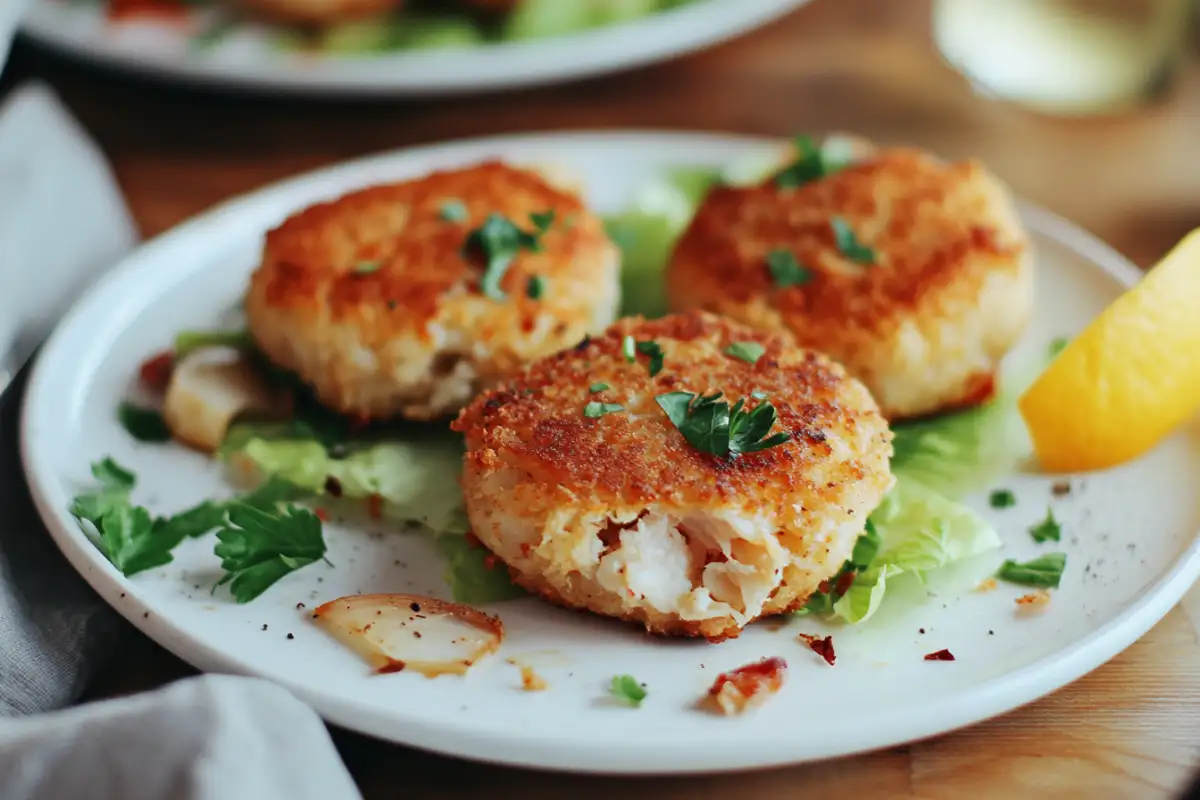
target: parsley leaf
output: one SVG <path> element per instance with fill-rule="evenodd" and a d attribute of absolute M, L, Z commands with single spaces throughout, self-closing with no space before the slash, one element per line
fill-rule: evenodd
<path fill-rule="evenodd" d="M 109 457 L 93 464 L 91 468 L 92 474 L 100 483 L 100 489 L 78 495 L 74 498 L 69 512 L 78 519 L 87 521 L 99 528 L 101 519 L 110 511 L 129 503 L 129 496 L 136 483 L 134 474 L 122 467 Z"/>
<path fill-rule="evenodd" d="M 810 137 L 802 135 L 795 138 L 795 147 L 797 151 L 797 160 L 776 174 L 773 181 L 777 187 L 786 189 L 793 188 L 818 180 L 833 172 L 824 161 L 821 149 Z"/>
<path fill-rule="evenodd" d="M 183 331 L 176 335 L 173 348 L 175 357 L 178 361 L 196 350 L 212 347 L 229 347 L 237 349 L 253 349 L 255 345 L 252 337 L 247 330 L 234 330 L 232 331 Z"/>
<path fill-rule="evenodd" d="M 765 352 L 765 348 L 761 344 L 751 341 L 734 342 L 725 350 L 725 354 L 742 360 L 751 365 L 755 365 Z"/>
<path fill-rule="evenodd" d="M 636 360 L 636 343 L 632 335 L 626 335 L 622 341 L 622 355 L 627 362 L 632 363 Z"/>
<path fill-rule="evenodd" d="M 131 576 L 140 572 L 164 565 L 172 561 L 171 551 L 179 542 L 169 536 L 157 536 L 158 530 L 148 511 L 143 507 L 126 504 L 110 509 L 101 519 L 97 527 L 104 552 L 111 562 L 126 576 Z"/>
<path fill-rule="evenodd" d="M 443 221 L 450 222 L 461 222 L 466 220 L 468 216 L 468 210 L 465 204 L 461 200 L 455 199 L 447 199 L 441 205 L 439 211 L 439 216 Z"/>
<path fill-rule="evenodd" d="M 1007 508 L 1015 506 L 1017 502 L 1013 492 L 1006 489 L 992 491 L 989 497 L 989 503 L 991 507 L 996 509 Z"/>
<path fill-rule="evenodd" d="M 647 696 L 648 692 L 644 686 L 640 684 L 630 675 L 626 674 L 613 677 L 611 684 L 610 691 L 613 697 L 635 708 L 639 707 L 642 702 Z"/>
<path fill-rule="evenodd" d="M 324 557 L 326 548 L 319 519 L 313 512 L 293 505 L 273 510 L 265 510 L 236 502 L 229 505 L 227 518 L 217 534 L 218 543 L 213 551 L 222 561 L 222 568 L 226 573 L 218 582 L 218 586 L 228 583 L 233 596 L 239 604 L 255 599 L 283 577 Z"/>
<path fill-rule="evenodd" d="M 1048 353 L 1051 358 L 1053 358 L 1060 354 L 1069 344 L 1069 338 L 1064 336 L 1065 337 L 1057 337 L 1051 341 L 1048 349 Z"/>
<path fill-rule="evenodd" d="M 756 452 L 780 445 L 790 440 L 790 435 L 786 433 L 768 435 L 776 420 L 776 410 L 770 402 L 762 402 L 751 411 L 744 410 L 745 400 L 738 400 L 731 409 L 728 403 L 722 400 L 720 392 L 705 397 L 687 392 L 672 392 L 657 396 L 656 401 L 688 443 L 697 449 L 714 455 L 736 457 L 743 454 Z"/>
<path fill-rule="evenodd" d="M 545 289 L 545 279 L 539 275 L 533 275 L 528 279 L 526 287 L 526 294 L 529 299 L 538 300 L 543 296 Z"/>
<path fill-rule="evenodd" d="M 637 351 L 643 354 L 648 355 L 650 359 L 648 367 L 649 375 L 652 377 L 656 376 L 662 370 L 664 363 L 664 354 L 661 347 L 657 342 L 651 341 L 643 341 L 635 343 Z"/>
<path fill-rule="evenodd" d="M 1066 554 L 1059 552 L 1044 555 L 1025 563 L 1019 563 L 1011 559 L 1004 562 L 997 574 L 1000 579 L 1021 585 L 1042 588 L 1058 588 L 1066 562 Z"/>
<path fill-rule="evenodd" d="M 599 418 L 607 414 L 625 410 L 621 404 L 606 403 L 602 403 L 595 401 L 587 403 L 583 412 L 585 417 L 593 419 Z"/>
<path fill-rule="evenodd" d="M 364 260 L 356 263 L 353 268 L 353 273 L 358 276 L 366 276 L 375 273 L 382 267 L 383 263 L 381 260 Z"/>
<path fill-rule="evenodd" d="M 589 388 L 589 393 L 598 393 L 606 390 L 610 388 L 608 384 L 604 383 L 593 383 Z"/>
<path fill-rule="evenodd" d="M 1055 518 L 1052 509 L 1048 509 L 1046 518 L 1038 524 L 1030 528 L 1029 532 L 1033 539 L 1038 543 L 1043 543 L 1047 541 L 1060 541 L 1061 537 L 1061 526 Z"/>
<path fill-rule="evenodd" d="M 842 217 L 833 217 L 830 221 L 830 226 L 833 232 L 836 245 L 841 253 L 851 260 L 859 264 L 868 265 L 874 264 L 876 259 L 874 250 L 860 242 L 847 222 Z"/>
<path fill-rule="evenodd" d="M 170 441 L 172 435 L 161 414 L 155 410 L 141 407 L 128 402 L 123 402 L 118 409 L 118 418 L 122 425 L 133 438 L 142 442 L 160 443 Z"/>
<path fill-rule="evenodd" d="M 793 253 L 782 249 L 776 249 L 768 253 L 766 260 L 768 268 L 775 283 L 778 288 L 785 288 L 807 284 L 812 280 L 813 274 L 807 269 L 800 265 Z"/>
<path fill-rule="evenodd" d="M 510 220 L 498 213 L 491 214 L 480 227 L 470 232 L 465 240 L 462 252 L 463 257 L 470 259 L 481 256 L 484 262 L 485 270 L 480 280 L 480 288 L 484 295 L 496 301 L 506 298 L 500 284 L 508 268 L 522 249 L 532 252 L 539 252 L 541 248 L 540 238 L 553 220 L 553 211 L 530 215 L 536 230 L 530 232 L 520 229 Z"/>

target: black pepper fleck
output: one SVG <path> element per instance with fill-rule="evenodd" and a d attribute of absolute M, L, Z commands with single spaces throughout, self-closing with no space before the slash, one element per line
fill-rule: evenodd
<path fill-rule="evenodd" d="M 295 638 L 293 633 L 289 632 L 290 633 L 287 633 L 286 637 L 288 640 L 292 640 Z"/>
<path fill-rule="evenodd" d="M 296 605 L 297 610 L 298 609 L 303 609 L 307 606 L 302 602 L 298 602 Z"/>
<path fill-rule="evenodd" d="M 263 631 L 267 631 L 268 630 L 268 626 L 265 622 L 262 626 L 261 630 Z"/>
<path fill-rule="evenodd" d="M 926 630 L 922 627 L 923 628 L 919 628 L 919 634 L 925 634 Z"/>
<path fill-rule="evenodd" d="M 421 608 L 418 602 L 414 602 L 410 604 L 410 609 L 414 612 L 420 612 Z"/>

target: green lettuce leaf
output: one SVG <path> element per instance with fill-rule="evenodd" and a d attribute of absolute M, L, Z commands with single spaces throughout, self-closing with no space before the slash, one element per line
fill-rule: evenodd
<path fill-rule="evenodd" d="M 996 479 L 1013 471 L 1029 450 L 1027 436 L 1016 405 L 1019 392 L 1004 390 L 993 400 L 976 408 L 894 426 L 892 469 L 895 474 L 914 480 L 951 498 L 958 498 L 972 491 L 980 490 Z"/>
<path fill-rule="evenodd" d="M 969 508 L 948 499 L 915 481 L 901 479 L 869 519 L 879 544 L 870 568 L 859 574 L 844 595 L 833 603 L 833 613 L 850 624 L 866 621 L 877 611 L 887 592 L 888 583 L 904 575 L 912 575 L 923 581 L 930 572 L 951 566 L 999 548 L 1002 541 L 989 523 Z"/>
<path fill-rule="evenodd" d="M 689 168 L 675 170 L 647 184 L 639 191 L 632 204 L 627 210 L 606 220 L 608 234 L 622 251 L 622 291 L 624 315 L 663 316 L 667 311 L 667 306 L 663 270 L 676 240 L 686 227 L 704 196 L 719 179 L 720 170 L 708 168 Z"/>
<path fill-rule="evenodd" d="M 373 443 L 356 443 L 343 459 L 331 457 L 330 450 L 316 438 L 306 438 L 303 425 L 237 425 L 231 432 L 221 453 L 226 460 L 235 457 L 247 459 L 265 476 L 283 480 L 308 492 L 313 497 L 327 496 L 335 480 L 338 496 L 357 502 L 377 494 L 382 500 L 382 517 L 398 523 L 417 523 L 435 536 L 436 545 L 446 564 L 444 577 L 456 602 L 490 603 L 522 596 L 523 592 L 512 584 L 503 566 L 487 565 L 488 552 L 464 535 L 470 530 L 458 483 L 464 450 L 461 438 L 452 434 L 424 435 L 408 440 L 390 440 Z"/>

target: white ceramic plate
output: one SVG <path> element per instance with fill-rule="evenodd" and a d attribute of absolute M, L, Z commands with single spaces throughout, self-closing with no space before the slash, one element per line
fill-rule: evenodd
<path fill-rule="evenodd" d="M 139 361 L 167 346 L 179 328 L 212 326 L 238 298 L 257 257 L 262 233 L 297 208 L 356 187 L 493 156 L 569 163 L 586 176 L 593 205 L 605 212 L 620 209 L 647 175 L 676 164 L 723 164 L 763 142 L 729 137 L 627 133 L 494 139 L 418 149 L 359 161 L 299 178 L 228 203 L 142 247 L 91 290 L 65 319 L 42 353 L 28 390 L 23 423 L 23 455 L 38 506 L 61 550 L 104 598 L 150 637 L 200 668 L 265 676 L 290 688 L 334 723 L 418 747 L 484 760 L 557 769 L 631 773 L 697 772 L 793 763 L 893 745 L 963 726 L 1038 698 L 1102 664 L 1143 634 L 1176 603 L 1200 572 L 1194 487 L 1200 484 L 1200 454 L 1191 435 L 1180 433 L 1132 465 L 1074 480 L 1070 496 L 1052 500 L 1051 477 L 1020 473 L 1003 482 L 1020 500 L 1012 510 L 992 511 L 981 496 L 971 502 L 1002 531 L 1006 557 L 1032 558 L 1039 550 L 1026 531 L 1052 504 L 1062 524 L 1069 568 L 1046 613 L 1027 618 L 1014 614 L 1018 586 L 934 597 L 919 606 L 892 605 L 863 627 L 833 630 L 838 662 L 832 669 L 796 641 L 796 633 L 822 630 L 812 619 L 794 618 L 784 626 L 756 625 L 739 639 L 721 644 L 652 640 L 633 628 L 525 599 L 495 607 L 509 630 L 501 654 L 478 665 L 468 677 L 429 680 L 412 673 L 373 677 L 359 658 L 324 636 L 298 607 L 356 592 L 408 591 L 444 595 L 438 556 L 421 536 L 330 525 L 326 535 L 335 569 L 320 563 L 294 573 L 251 604 L 240 606 L 209 590 L 217 574 L 211 540 L 187 542 L 170 566 L 126 580 L 81 533 L 66 508 L 92 461 L 109 453 L 141 476 L 136 499 L 166 513 L 227 491 L 213 462 L 178 447 L 134 444 L 114 420 L 114 409 L 133 382 Z M 1074 333 L 1139 276 L 1133 265 L 1090 236 L 1042 210 L 1023 208 L 1038 249 L 1038 314 L 1014 359 L 1040 364 L 1053 337 Z M 774 654 L 790 661 L 790 681 L 768 705 L 741 718 L 720 718 L 693 707 L 719 672 Z M 639 710 L 616 707 L 605 698 L 608 682 L 617 673 L 630 673 L 648 684 L 651 695 Z M 511 656 L 532 661 L 552 687 L 544 693 L 523 693 Z M 922 656 L 945 647 L 957 655 L 954 663 L 926 662 Z"/>
<path fill-rule="evenodd" d="M 193 46 L 194 30 L 176 25 L 141 21 L 114 26 L 106 20 L 101 6 L 64 0 L 35 0 L 23 23 L 23 31 L 34 40 L 77 57 L 154 76 L 247 88 L 353 95 L 422 95 L 480 91 L 549 84 L 641 66 L 675 57 L 731 38 L 768 23 L 809 0 L 704 0 L 627 23 L 573 35 L 540 40 L 508 42 L 467 49 L 422 50 L 380 55 L 305 55 L 283 52 L 273 44 L 270 28 L 243 24 L 202 49 Z"/>

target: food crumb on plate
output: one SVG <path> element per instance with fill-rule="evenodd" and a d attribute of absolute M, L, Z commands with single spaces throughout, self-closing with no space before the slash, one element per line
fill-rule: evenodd
<path fill-rule="evenodd" d="M 997 588 L 997 582 L 995 578 L 989 577 L 978 584 L 975 590 L 978 592 L 988 592 Z"/>
<path fill-rule="evenodd" d="M 835 664 L 836 656 L 832 640 L 832 636 L 819 637 L 814 635 L 802 633 L 798 635 L 798 639 L 804 643 L 815 653 L 823 658 L 828 665 L 832 666 Z"/>
<path fill-rule="evenodd" d="M 1038 591 L 1020 596 L 1015 601 L 1020 610 L 1035 611 L 1039 611 L 1049 604 L 1050 600 L 1050 593 L 1044 590 L 1038 590 Z"/>
<path fill-rule="evenodd" d="M 761 704 L 780 690 L 786 677 L 787 663 L 783 658 L 771 657 L 719 675 L 709 690 L 707 699 L 715 705 L 717 710 L 726 715 L 736 715 Z"/>
<path fill-rule="evenodd" d="M 924 661 L 954 661 L 957 659 L 947 648 L 924 655 Z"/>

